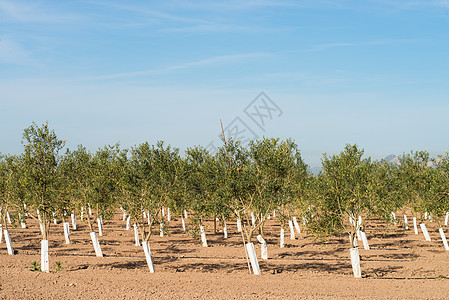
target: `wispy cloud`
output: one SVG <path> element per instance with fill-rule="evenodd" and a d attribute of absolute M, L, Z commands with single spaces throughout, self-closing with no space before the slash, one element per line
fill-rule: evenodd
<path fill-rule="evenodd" d="M 244 26 L 234 25 L 230 24 L 208 23 L 210 24 L 202 24 L 191 26 L 176 27 L 161 29 L 160 32 L 175 33 L 206 33 L 219 32 L 217 33 L 226 32 L 249 33 L 255 33 L 253 34 L 262 33 L 266 33 L 283 32 L 288 31 L 293 29 L 289 28 L 270 27 Z"/>
<path fill-rule="evenodd" d="M 373 46 L 380 45 L 390 45 L 400 43 L 408 43 L 415 42 L 418 40 L 406 39 L 383 39 L 381 40 L 366 41 L 356 42 L 345 42 L 327 43 L 319 44 L 311 46 L 311 47 L 295 51 L 288 51 L 291 52 L 314 52 L 323 51 L 334 48 L 353 47 Z"/>
<path fill-rule="evenodd" d="M 81 18 L 73 14 L 67 13 L 57 12 L 49 6 L 43 6 L 38 3 L 34 2 L 11 1 L 5 0 L 0 0 L 0 16 L 3 16 L 3 19 L 7 21 L 12 21 L 28 23 L 61 23 Z"/>
<path fill-rule="evenodd" d="M 158 10 L 150 9 L 146 6 L 138 5 L 122 4 L 109 2 L 93 1 L 88 4 L 96 5 L 115 10 L 120 10 L 125 11 L 132 12 L 136 14 L 145 16 L 150 17 L 155 19 L 166 20 L 174 22 L 185 23 L 195 23 L 208 24 L 209 22 L 205 20 L 197 18 L 182 17 L 175 14 L 163 12 Z"/>
<path fill-rule="evenodd" d="M 118 73 L 113 74 L 90 77 L 85 78 L 75 81 L 89 81 L 102 80 L 124 78 L 142 76 L 157 75 L 166 73 L 178 70 L 187 69 L 195 67 L 205 66 L 218 64 L 225 63 L 234 63 L 239 62 L 243 60 L 250 59 L 254 59 L 258 58 L 271 56 L 271 54 L 259 52 L 260 53 L 248 53 L 228 55 L 216 56 L 204 59 L 166 67 L 158 69 L 146 70 L 132 72 Z"/>
<path fill-rule="evenodd" d="M 401 10 L 414 10 L 419 9 L 436 7 L 449 8 L 449 0 L 416 0 L 412 1 L 408 0 L 370 0 L 375 4 L 381 5 L 386 7 L 390 7 Z"/>
<path fill-rule="evenodd" d="M 196 0 L 194 1 L 174 1 L 178 7 L 181 7 L 189 9 L 194 9 L 216 11 L 222 12 L 252 10 L 262 8 L 272 8 L 279 7 L 283 8 L 288 7 L 314 7 L 318 5 L 320 6 L 327 3 L 328 5 L 333 3 L 325 0 L 311 0 L 295 1 L 263 0 L 252 0 L 242 1 L 238 0 L 224 1 L 209 1 L 211 0 L 201 1 Z"/>
<path fill-rule="evenodd" d="M 19 44 L 10 39 L 4 38 L 0 38 L 0 64 L 10 64 L 28 66 L 40 66 L 40 64 L 33 59 L 28 51 L 27 51 Z"/>

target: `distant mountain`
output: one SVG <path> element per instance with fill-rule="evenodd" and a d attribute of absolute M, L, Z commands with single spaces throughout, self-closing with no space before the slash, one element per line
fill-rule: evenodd
<path fill-rule="evenodd" d="M 384 158 L 386 161 L 397 165 L 401 165 L 399 158 L 399 157 L 393 154 L 390 155 Z M 432 161 L 428 161 L 426 165 L 428 167 L 435 167 L 435 163 Z M 444 159 L 441 157 L 439 157 L 435 159 L 435 161 L 437 164 L 441 162 Z"/>
<path fill-rule="evenodd" d="M 322 167 L 320 166 L 316 167 L 309 167 L 310 170 L 315 176 L 319 174 L 319 173 L 322 169 Z"/>
<path fill-rule="evenodd" d="M 388 155 L 388 156 L 383 159 L 390 162 L 393 160 L 393 159 L 397 157 L 396 155 L 392 154 Z"/>
<path fill-rule="evenodd" d="M 399 157 L 393 154 L 391 154 L 384 158 L 384 160 L 390 163 L 400 165 Z"/>

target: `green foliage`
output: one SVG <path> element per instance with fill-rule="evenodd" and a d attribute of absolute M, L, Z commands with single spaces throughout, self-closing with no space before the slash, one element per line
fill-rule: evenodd
<path fill-rule="evenodd" d="M 357 225 L 350 226 L 347 222 L 349 218 L 356 220 L 365 213 L 370 206 L 371 174 L 372 164 L 370 158 L 362 158 L 364 151 L 359 149 L 356 145 L 346 145 L 345 149 L 338 155 L 334 155 L 330 157 L 325 154 L 322 160 L 323 167 L 323 171 L 316 180 L 315 194 L 316 200 L 316 205 L 314 208 L 314 216 L 311 220 L 309 226 L 315 234 L 322 235 L 339 232 L 344 229 L 350 236 L 350 242 L 351 244 L 357 230 Z"/>
<path fill-rule="evenodd" d="M 55 269 L 53 273 L 55 273 L 59 271 L 63 270 L 62 263 L 60 261 L 56 261 L 55 264 L 56 269 Z"/>
<path fill-rule="evenodd" d="M 36 262 L 38 261 L 33 261 L 31 266 L 30 269 L 32 271 L 37 271 L 41 272 L 41 270 L 40 265 Z"/>
<path fill-rule="evenodd" d="M 57 210 L 60 199 L 59 194 L 63 187 L 63 183 L 59 175 L 58 168 L 60 157 L 59 152 L 64 147 L 65 141 L 58 139 L 54 131 L 49 129 L 48 123 L 44 124 L 40 127 L 34 123 L 24 130 L 22 142 L 24 146 L 24 151 L 21 158 L 21 169 L 26 193 L 25 202 L 27 205 L 39 210 L 43 228 L 43 239 L 47 239 L 52 213 Z"/>

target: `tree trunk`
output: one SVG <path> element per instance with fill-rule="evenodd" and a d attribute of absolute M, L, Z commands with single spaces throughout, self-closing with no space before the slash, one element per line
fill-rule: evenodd
<path fill-rule="evenodd" d="M 90 231 L 90 232 L 94 232 L 93 226 L 91 221 L 90 214 L 86 214 L 86 216 L 88 224 Z"/>

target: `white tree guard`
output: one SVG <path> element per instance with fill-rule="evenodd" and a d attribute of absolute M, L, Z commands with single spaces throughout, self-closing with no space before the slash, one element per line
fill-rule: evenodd
<path fill-rule="evenodd" d="M 20 219 L 21 227 L 22 229 L 26 229 L 26 222 L 25 224 L 24 219 L 21 213 L 18 213 L 19 221 Z"/>
<path fill-rule="evenodd" d="M 409 228 L 408 222 L 407 215 L 404 215 L 404 222 L 405 230 L 408 230 Z"/>
<path fill-rule="evenodd" d="M 293 240 L 295 239 L 295 234 L 294 230 L 293 223 L 292 221 L 288 221 L 290 232 L 290 239 Z"/>
<path fill-rule="evenodd" d="M 350 248 L 350 255 L 353 272 L 355 278 L 359 278 L 361 277 L 360 260 L 359 254 L 359 250 L 356 246 L 356 248 Z"/>
<path fill-rule="evenodd" d="M 160 223 L 160 237 L 163 237 L 164 236 L 163 227 L 164 226 L 163 223 Z"/>
<path fill-rule="evenodd" d="M 123 210 L 123 216 L 122 220 L 125 221 L 127 217 L 126 212 L 127 211 Z"/>
<path fill-rule="evenodd" d="M 72 213 L 71 215 L 72 225 L 73 230 L 76 230 L 77 228 L 76 219 L 75 214 Z"/>
<path fill-rule="evenodd" d="M 14 255 L 14 252 L 11 239 L 9 233 L 8 229 L 4 229 L 3 231 L 7 248 L 7 251 L 9 255 Z"/>
<path fill-rule="evenodd" d="M 299 224 L 297 221 L 297 218 L 295 217 L 293 217 L 293 223 L 296 230 L 299 235 L 301 232 Z"/>
<path fill-rule="evenodd" d="M 368 241 L 366 235 L 365 231 L 361 231 L 362 240 L 363 244 L 365 250 L 369 250 L 370 249 Z"/>
<path fill-rule="evenodd" d="M 448 225 L 449 217 L 449 212 L 446 212 L 445 219 L 445 224 L 443 225 L 447 226 Z"/>
<path fill-rule="evenodd" d="M 50 270 L 49 269 L 49 263 L 48 244 L 48 240 L 41 240 L 41 271 L 43 272 L 47 272 L 47 274 Z"/>
<path fill-rule="evenodd" d="M 165 217 L 165 211 L 164 207 L 161 208 L 162 216 Z"/>
<path fill-rule="evenodd" d="M 181 216 L 182 226 L 184 232 L 186 232 L 186 227 L 184 218 Z"/>
<path fill-rule="evenodd" d="M 97 218 L 98 229 L 99 231 L 99 236 L 103 236 L 102 221 L 102 219 L 101 218 Z"/>
<path fill-rule="evenodd" d="M 267 260 L 268 258 L 267 242 L 265 241 L 261 235 L 257 235 L 257 238 L 259 242 L 261 245 L 261 257 L 263 260 Z"/>
<path fill-rule="evenodd" d="M 248 243 L 244 246 L 246 246 L 246 250 L 249 256 L 251 264 L 252 269 L 254 274 L 256 275 L 260 275 L 260 270 L 256 254 L 253 243 Z"/>
<path fill-rule="evenodd" d="M 446 251 L 449 251 L 449 246 L 447 240 L 445 236 L 444 230 L 441 228 L 439 228 L 439 232 L 441 236 L 444 246 Z"/>
<path fill-rule="evenodd" d="M 202 246 L 204 247 L 208 247 L 207 242 L 205 231 L 203 226 L 201 224 L 200 229 L 201 236 Z"/>
<path fill-rule="evenodd" d="M 63 225 L 65 241 L 66 244 L 70 244 L 71 242 L 69 237 L 70 233 L 69 230 L 69 226 L 70 226 L 68 222 L 64 222 Z"/>
<path fill-rule="evenodd" d="M 149 268 L 150 273 L 155 273 L 154 267 L 151 255 L 151 253 L 148 241 L 144 241 L 143 240 L 142 245 L 145 255 L 147 264 Z"/>
<path fill-rule="evenodd" d="M 167 208 L 167 221 L 171 221 L 171 217 L 170 208 Z"/>
<path fill-rule="evenodd" d="M 0 243 L 4 242 L 3 241 L 3 231 L 1 223 L 0 225 Z"/>
<path fill-rule="evenodd" d="M 256 220 L 254 212 L 251 212 L 251 219 L 252 225 L 254 228 L 256 221 Z"/>
<path fill-rule="evenodd" d="M 91 238 L 94 248 L 95 252 L 97 257 L 103 257 L 102 251 L 99 242 L 98 238 L 95 232 L 91 232 L 90 234 Z"/>
<path fill-rule="evenodd" d="M 184 218 L 187 219 L 188 217 L 187 211 L 185 209 L 184 211 Z"/>
<path fill-rule="evenodd" d="M 228 238 L 228 234 L 226 220 L 224 220 L 223 236 L 226 240 Z"/>
<path fill-rule="evenodd" d="M 140 246 L 140 242 L 139 237 L 138 228 L 136 224 L 133 224 L 134 229 L 135 245 L 136 246 Z"/>
<path fill-rule="evenodd" d="M 428 212 L 425 212 L 424 218 L 427 219 L 428 219 Z"/>
<path fill-rule="evenodd" d="M 354 220 L 351 215 L 350 217 L 349 215 L 349 223 L 354 226 L 355 224 Z"/>
<path fill-rule="evenodd" d="M 239 218 L 237 218 L 237 230 L 239 233 L 243 231 L 242 230 L 241 219 Z"/>
<path fill-rule="evenodd" d="M 423 233 L 426 241 L 431 241 L 431 239 L 426 226 L 424 223 L 421 223 L 420 226 Z"/>
<path fill-rule="evenodd" d="M 9 212 L 10 211 L 6 211 L 6 215 L 8 223 L 11 224 L 11 220 Z"/>

